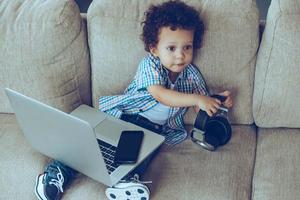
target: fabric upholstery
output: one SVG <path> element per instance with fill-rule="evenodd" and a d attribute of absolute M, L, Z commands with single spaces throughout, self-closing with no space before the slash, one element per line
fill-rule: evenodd
<path fill-rule="evenodd" d="M 251 193 L 251 177 L 254 160 L 256 139 L 255 132 L 255 128 L 250 126 L 234 126 L 232 138 L 228 144 L 220 148 L 215 152 L 209 152 L 200 148 L 189 140 L 187 140 L 174 148 L 164 147 L 152 163 L 148 170 L 144 180 L 152 180 L 154 183 L 149 185 L 151 190 L 151 199 L 156 200 L 166 199 L 183 200 L 197 199 L 210 200 L 216 199 L 229 200 L 233 200 L 248 199 Z M 49 159 L 30 147 L 26 141 L 21 131 L 13 114 L 0 114 L 0 164 L 1 168 L 0 173 L 0 184 L 1 186 L 0 199 L 17 199 L 30 200 L 35 199 L 33 191 L 36 176 L 42 172 Z M 64 199 L 68 200 L 87 199 L 91 200 L 106 199 L 104 191 L 107 187 L 83 175 L 79 175 L 64 195 Z"/>
<path fill-rule="evenodd" d="M 230 115 L 232 123 L 247 124 L 253 123 L 252 110 L 252 99 L 254 67 L 258 45 L 258 11 L 255 2 L 251 0 L 235 1 L 233 2 L 225 0 L 221 1 L 207 1 L 209 0 L 197 1 L 187 1 L 187 3 L 198 9 L 205 22 L 206 30 L 202 47 L 195 59 L 195 63 L 201 70 L 212 93 L 221 92 L 225 89 L 230 89 L 233 93 L 234 101 L 235 105 Z M 145 54 L 141 40 L 140 41 L 141 27 L 140 23 L 143 21 L 144 14 L 150 3 L 158 3 L 163 1 L 126 1 L 94 0 L 89 8 L 87 15 L 88 23 L 89 42 L 91 59 L 92 77 L 93 105 L 97 106 L 99 96 L 117 94 L 121 94 L 132 79 L 139 63 L 141 59 Z M 192 124 L 196 114 L 191 112 L 186 118 L 187 123 Z"/>
<path fill-rule="evenodd" d="M 0 114 L 0 150 L 1 154 L 0 159 L 0 184 L 1 186 L 0 199 L 12 199 L 16 200 L 18 199 L 29 200 L 36 199 L 34 192 L 35 179 L 38 174 L 43 172 L 46 165 L 51 159 L 44 156 L 32 148 L 25 138 L 17 123 L 15 116 L 12 114 Z M 74 182 L 68 191 L 64 196 L 64 199 L 99 199 L 99 188 L 101 188 L 101 184 L 83 175 L 80 175 Z"/>
<path fill-rule="evenodd" d="M 220 148 L 215 152 L 210 152 L 202 149 L 189 140 L 173 148 L 168 149 L 163 149 L 150 167 L 144 180 L 152 180 L 155 182 L 149 186 L 154 200 L 166 199 L 183 200 L 199 199 L 204 200 L 214 200 L 218 199 L 227 200 L 235 200 L 248 199 L 251 195 L 251 179 L 255 154 L 255 145 L 256 141 L 255 128 L 250 126 L 233 126 L 233 136 L 228 144 Z"/>
<path fill-rule="evenodd" d="M 71 0 L 1 0 L 0 5 L 0 112 L 8 113 L 13 112 L 3 89 L 7 87 L 14 89 L 24 94 L 42 101 L 67 112 L 72 110 L 82 103 L 90 104 L 90 74 L 89 57 L 87 45 L 86 28 L 80 17 L 80 12 L 75 2 Z"/>
<path fill-rule="evenodd" d="M 259 128 L 258 130 L 257 149 L 255 167 L 253 181 L 253 200 L 294 200 L 299 198 L 300 194 L 300 167 L 299 169 L 300 161 L 299 153 L 300 155 L 300 129 L 276 128 Z"/>
<path fill-rule="evenodd" d="M 255 78 L 254 99 L 253 110 L 255 122 L 260 127 L 281 127 L 300 128 L 300 109 L 299 105 L 300 93 L 300 81 L 299 76 L 300 70 L 299 66 L 300 60 L 299 48 L 300 44 L 300 1 L 292 0 L 273 0 L 270 6 L 267 17 L 265 29 L 258 54 L 256 67 Z"/>
<path fill-rule="evenodd" d="M 240 124 L 249 124 L 253 123 L 252 105 L 253 83 L 254 67 L 256 58 L 256 54 L 258 47 L 258 12 L 255 1 L 248 0 L 246 1 L 207 1 L 201 1 L 203 5 L 199 9 L 204 20 L 206 28 L 203 45 L 195 60 L 195 64 L 199 67 L 205 78 L 211 94 L 221 92 L 225 89 L 230 90 L 233 94 L 234 105 L 229 114 L 230 122 Z"/>

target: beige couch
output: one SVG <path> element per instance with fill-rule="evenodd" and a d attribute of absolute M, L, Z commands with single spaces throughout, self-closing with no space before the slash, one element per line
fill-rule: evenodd
<path fill-rule="evenodd" d="M 151 189 L 151 199 L 206 200 L 295 200 L 300 198 L 300 115 L 299 100 L 300 94 L 299 79 L 300 47 L 299 0 L 273 0 L 270 7 L 262 40 L 259 45 L 259 14 L 254 0 L 217 1 L 205 0 L 191 0 L 187 3 L 196 7 L 205 21 L 206 29 L 203 44 L 194 61 L 200 68 L 212 93 L 230 89 L 234 95 L 234 106 L 230 113 L 233 130 L 232 138 L 228 144 L 214 152 L 209 152 L 198 147 L 188 139 L 175 147 L 164 146 L 147 171 L 146 178 L 152 180 Z M 117 0 L 94 0 L 88 11 L 86 18 L 81 16 L 78 8 L 73 0 L 1 0 L 0 5 L 0 166 L 0 200 L 16 199 L 29 200 L 36 199 L 33 192 L 36 174 L 42 172 L 49 159 L 31 148 L 23 136 L 3 89 L 9 87 L 64 111 L 69 112 L 83 103 L 97 107 L 97 100 L 99 96 L 121 93 L 133 77 L 138 63 L 145 54 L 142 43 L 139 38 L 143 13 L 150 3 L 156 3 L 161 1 Z M 81 174 L 65 194 L 63 199 L 86 199 L 91 200 L 105 199 L 104 192 L 105 186 Z M 190 111 L 186 116 L 187 129 L 193 122 L 196 114 Z"/>

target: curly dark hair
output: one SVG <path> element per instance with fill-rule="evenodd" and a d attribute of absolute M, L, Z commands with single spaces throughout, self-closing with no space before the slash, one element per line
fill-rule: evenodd
<path fill-rule="evenodd" d="M 201 45 L 201 42 L 204 31 L 204 24 L 197 10 L 190 6 L 178 0 L 172 0 L 158 5 L 151 5 L 145 13 L 145 19 L 142 23 L 143 27 L 143 31 L 141 35 L 141 39 L 143 40 L 145 49 L 148 52 L 150 52 L 150 47 L 155 47 L 158 43 L 158 39 L 160 31 L 162 27 L 170 27 L 172 31 L 178 29 L 193 30 L 194 34 L 193 49 L 199 49 Z"/>

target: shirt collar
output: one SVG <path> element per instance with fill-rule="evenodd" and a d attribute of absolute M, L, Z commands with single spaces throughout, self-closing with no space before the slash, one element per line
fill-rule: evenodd
<path fill-rule="evenodd" d="M 156 57 L 150 53 L 149 52 L 149 56 L 152 61 L 164 71 L 168 74 L 167 75 L 169 74 L 169 70 L 162 65 L 159 58 L 157 57 Z M 183 78 L 187 78 L 187 68 L 188 68 L 190 64 L 179 74 L 179 75 L 177 79 L 178 80 Z"/>
<path fill-rule="evenodd" d="M 157 57 L 156 57 L 150 53 L 149 52 L 149 56 L 152 62 L 153 61 L 157 67 L 158 66 L 160 65 L 160 59 Z"/>

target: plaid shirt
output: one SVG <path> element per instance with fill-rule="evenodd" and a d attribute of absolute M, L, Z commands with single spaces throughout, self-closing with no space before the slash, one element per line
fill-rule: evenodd
<path fill-rule="evenodd" d="M 168 70 L 162 66 L 160 60 L 149 53 L 140 63 L 138 69 L 134 78 L 130 84 L 125 90 L 123 95 L 105 96 L 99 98 L 99 109 L 113 116 L 120 118 L 123 113 L 128 114 L 137 114 L 150 109 L 159 102 L 151 96 L 147 89 L 148 86 L 155 85 L 162 85 L 166 88 L 170 88 L 171 84 L 168 74 Z M 166 138 L 165 143 L 171 145 L 177 144 L 185 139 L 187 135 L 187 131 L 185 130 L 183 117 L 187 110 L 187 107 L 171 107 L 168 120 L 163 126 L 163 134 Z M 174 84 L 174 90 L 185 93 L 193 93 L 207 95 L 208 93 L 206 89 L 204 80 L 199 70 L 190 63 L 180 74 Z"/>

